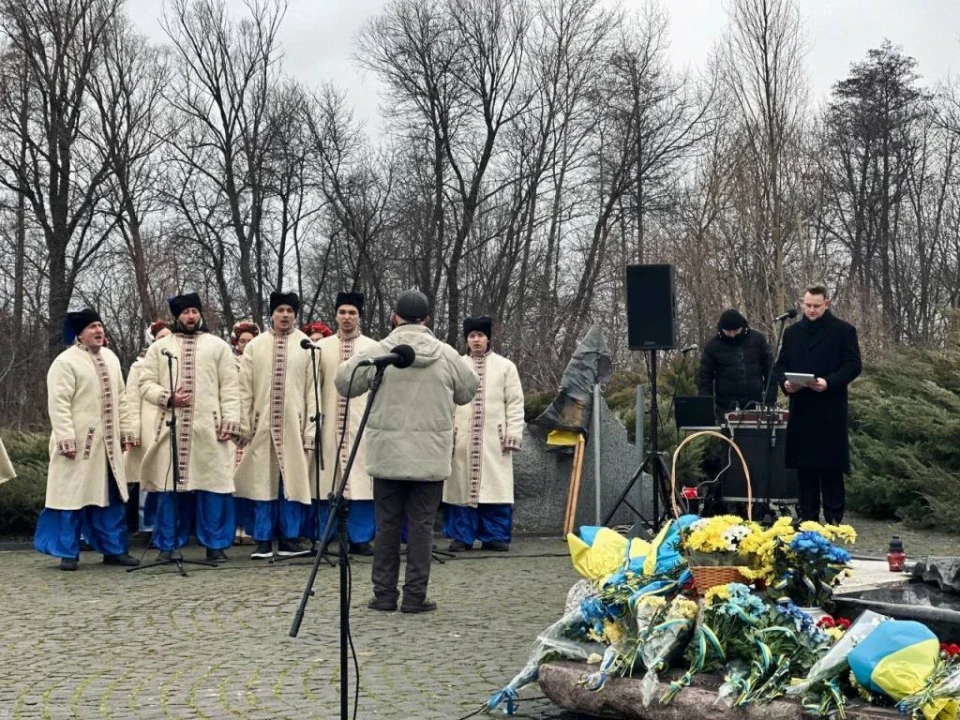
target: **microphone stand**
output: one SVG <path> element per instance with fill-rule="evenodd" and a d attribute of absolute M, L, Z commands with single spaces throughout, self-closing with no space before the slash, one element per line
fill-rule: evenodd
<path fill-rule="evenodd" d="M 779 319 L 779 325 L 775 349 L 772 355 L 762 399 L 766 411 L 767 433 L 770 439 L 766 444 L 766 472 L 764 501 L 766 506 L 766 511 L 770 516 L 771 524 L 773 514 L 771 504 L 772 480 L 772 450 L 776 447 L 775 401 L 772 406 L 768 405 L 768 398 L 773 376 L 773 369 L 780 354 L 787 316 Z"/>
<path fill-rule="evenodd" d="M 168 380 L 170 396 L 170 418 L 166 423 L 169 429 L 170 443 L 170 450 L 174 489 L 171 498 L 165 498 L 173 502 L 173 508 L 172 512 L 174 543 L 178 534 L 179 527 L 178 506 L 178 489 L 181 484 L 178 459 L 177 422 L 173 367 L 174 354 L 166 354 L 168 369 Z M 155 567 L 168 565 L 172 564 L 176 566 L 181 576 L 186 577 L 187 573 L 184 568 L 184 564 L 212 567 L 217 567 L 217 563 L 210 561 L 188 560 L 184 559 L 180 550 L 175 547 L 168 558 L 126 569 L 128 573 Z"/>
<path fill-rule="evenodd" d="M 339 541 L 339 568 L 340 654 L 340 720 L 348 720 L 348 659 L 347 650 L 349 639 L 349 615 L 347 533 L 347 517 L 348 509 L 344 493 L 370 412 L 381 384 L 386 366 L 376 365 L 376 371 L 370 386 L 366 406 L 355 437 L 347 463 L 334 491 L 329 497 L 330 511 L 321 537 L 322 544 L 314 562 L 298 608 L 289 632 L 290 638 L 298 636 L 309 598 L 314 594 L 313 587 L 322 560 L 330 539 L 329 535 L 332 525 L 336 522 Z"/>
<path fill-rule="evenodd" d="M 322 451 L 322 412 L 320 398 L 318 371 L 318 364 L 316 354 L 319 349 L 312 343 L 309 348 L 311 359 L 313 379 L 313 390 L 315 402 L 315 414 L 311 419 L 315 422 L 314 433 L 314 455 L 313 459 L 315 475 L 314 486 L 317 508 L 316 516 L 317 532 L 321 532 L 319 501 L 320 503 L 320 479 L 321 473 L 325 468 Z M 275 556 L 268 562 L 277 563 L 292 559 L 311 555 L 313 549 L 285 556 Z M 336 563 L 328 556 L 324 558 L 331 567 Z M 318 533 L 318 543 L 321 536 Z"/>

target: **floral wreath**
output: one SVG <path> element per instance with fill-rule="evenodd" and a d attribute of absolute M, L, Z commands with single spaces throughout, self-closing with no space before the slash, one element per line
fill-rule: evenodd
<path fill-rule="evenodd" d="M 320 321 L 316 321 L 305 324 L 301 327 L 301 331 L 305 334 L 309 336 L 315 333 L 319 333 L 326 337 L 332 336 L 333 332 L 326 324 Z"/>

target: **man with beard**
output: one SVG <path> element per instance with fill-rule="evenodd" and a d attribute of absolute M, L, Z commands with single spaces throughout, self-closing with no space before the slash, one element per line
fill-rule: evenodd
<path fill-rule="evenodd" d="M 161 409 L 165 428 L 172 406 L 176 406 L 179 485 L 174 487 L 169 432 L 162 432 L 145 454 L 141 467 L 141 485 L 156 496 L 156 515 L 153 543 L 160 551 L 160 560 L 170 559 L 175 551 L 187 544 L 194 521 L 197 538 L 206 549 L 206 557 L 216 563 L 228 560 L 224 550 L 232 544 L 235 534 L 232 470 L 235 456 L 230 440 L 239 436 L 239 400 L 237 372 L 229 345 L 206 331 L 199 294 L 191 293 L 170 298 L 169 305 L 174 319 L 173 334 L 152 344 L 143 361 L 140 382 L 143 398 Z M 173 394 L 170 393 L 170 372 L 166 353 L 173 356 Z"/>
<path fill-rule="evenodd" d="M 514 363 L 491 350 L 492 318 L 485 316 L 467 318 L 462 325 L 469 352 L 461 360 L 479 376 L 479 387 L 471 403 L 457 408 L 452 475 L 444 487 L 445 516 L 444 533 L 453 540 L 448 549 L 454 553 L 472 549 L 475 540 L 480 539 L 483 550 L 507 552 L 511 540 L 512 506 L 514 499 L 513 468 L 513 452 L 520 450 L 524 424 L 524 399 L 518 372 Z"/>
<path fill-rule="evenodd" d="M 382 386 L 368 416 L 367 472 L 373 477 L 377 530 L 372 576 L 374 595 L 367 607 L 380 611 L 397 610 L 401 530 L 405 520 L 408 528 L 407 561 L 401 612 L 416 613 L 436 611 L 437 603 L 427 598 L 434 522 L 443 493 L 443 483 L 451 474 L 455 406 L 469 404 L 478 389 L 478 377 L 452 347 L 437 339 L 427 327 L 430 317 L 430 301 L 420 291 L 408 290 L 399 295 L 390 319 L 395 328 L 388 337 L 340 365 L 335 382 L 339 393 L 357 397 L 367 392 L 376 372 L 372 366 L 359 367 L 362 360 L 391 352 L 398 346 L 407 345 L 416 352 L 411 367 L 386 369 Z M 353 385 L 349 382 L 356 369 Z"/>
<path fill-rule="evenodd" d="M 798 470 L 799 497 L 798 512 L 800 520 L 819 521 L 821 500 L 825 522 L 832 524 L 842 523 L 845 507 L 844 473 L 851 471 L 848 432 L 848 385 L 860 375 L 862 367 L 856 328 L 832 314 L 827 290 L 822 284 L 808 287 L 802 298 L 803 318 L 784 332 L 782 348 L 773 374 L 788 395 L 790 411 L 786 433 L 785 464 Z M 814 375 L 814 380 L 809 385 L 797 384 L 786 379 L 786 372 Z"/>
<path fill-rule="evenodd" d="M 296 293 L 271 292 L 270 299 L 272 329 L 249 342 L 241 360 L 240 383 L 241 431 L 245 451 L 234 475 L 241 523 L 257 544 L 252 559 L 273 557 L 273 540 L 278 539 L 278 555 L 286 556 L 306 551 L 299 541 L 311 522 L 311 495 L 309 483 L 308 454 L 314 450 L 314 425 L 315 407 L 311 354 L 299 346 L 306 336 L 294 326 L 300 300 Z"/>
<path fill-rule="evenodd" d="M 352 292 L 339 292 L 335 300 L 337 333 L 319 342 L 322 378 L 321 393 L 321 404 L 324 421 L 321 429 L 323 457 L 326 463 L 321 473 L 319 507 L 319 528 L 325 527 L 329 508 L 328 496 L 335 488 L 347 463 L 358 427 L 366 406 L 367 394 L 351 399 L 347 408 L 347 398 L 338 392 L 335 382 L 339 366 L 357 354 L 377 346 L 376 341 L 361 334 L 360 323 L 364 308 L 364 294 Z M 371 543 L 376 533 L 376 523 L 373 499 L 373 484 L 366 468 L 366 440 L 362 438 L 343 494 L 349 501 L 347 529 L 350 553 L 366 556 L 374 555 Z"/>
<path fill-rule="evenodd" d="M 36 551 L 61 558 L 61 570 L 77 570 L 79 557 L 81 528 L 88 532 L 90 545 L 104 556 L 103 563 L 110 565 L 135 566 L 140 563 L 129 555 L 124 504 L 128 498 L 122 453 L 135 441 L 135 432 L 130 422 L 120 364 L 114 353 L 104 347 L 106 335 L 99 314 L 90 308 L 66 314 L 65 339 L 70 347 L 56 357 L 47 374 L 48 408 L 51 430 L 45 507 L 38 520 L 34 542 Z"/>

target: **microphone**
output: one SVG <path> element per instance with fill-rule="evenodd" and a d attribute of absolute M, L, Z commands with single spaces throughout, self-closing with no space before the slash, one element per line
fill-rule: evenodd
<path fill-rule="evenodd" d="M 319 346 L 312 341 L 308 338 L 303 338 L 300 343 L 300 347 L 307 350 L 320 350 Z"/>
<path fill-rule="evenodd" d="M 780 315 L 774 318 L 774 322 L 779 322 L 783 321 L 787 319 L 792 319 L 796 317 L 798 313 L 795 308 L 791 308 L 791 309 Z"/>
<path fill-rule="evenodd" d="M 177 356 L 170 352 L 169 350 L 165 349 L 161 349 L 161 354 L 169 358 L 173 359 L 177 359 Z"/>
<path fill-rule="evenodd" d="M 393 352 L 376 357 L 366 358 L 359 362 L 358 366 L 373 366 L 378 368 L 382 368 L 393 365 L 400 369 L 410 366 L 414 361 L 416 357 L 415 350 L 408 345 L 402 344 L 394 347 Z"/>
<path fill-rule="evenodd" d="M 690 345 L 685 347 L 680 350 L 681 353 L 684 354 L 698 349 L 698 345 L 696 344 L 692 344 Z"/>

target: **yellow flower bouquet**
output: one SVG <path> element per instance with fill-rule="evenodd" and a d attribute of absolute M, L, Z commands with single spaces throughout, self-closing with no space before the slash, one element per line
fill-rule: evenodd
<path fill-rule="evenodd" d="M 752 567 L 754 562 L 751 554 L 744 549 L 744 542 L 758 534 L 762 530 L 758 524 L 733 515 L 699 519 L 690 525 L 682 540 L 682 547 L 699 593 L 705 593 L 712 587 L 733 582 L 749 582 L 744 571 Z"/>
<path fill-rule="evenodd" d="M 733 515 L 724 515 L 710 518 L 703 518 L 691 524 L 683 539 L 683 548 L 690 566 L 750 566 L 752 562 L 751 553 L 744 549 L 744 543 L 761 533 L 761 528 L 758 524 Z"/>

